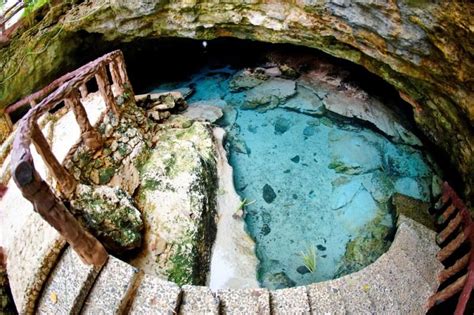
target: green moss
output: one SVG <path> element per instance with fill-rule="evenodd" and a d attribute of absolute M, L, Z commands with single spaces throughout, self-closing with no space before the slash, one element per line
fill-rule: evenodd
<path fill-rule="evenodd" d="M 343 162 L 339 161 L 331 161 L 329 165 L 328 166 L 329 169 L 333 169 L 334 170 L 338 173 L 344 173 L 348 171 L 349 169 Z"/>
<path fill-rule="evenodd" d="M 176 283 L 181 286 L 187 284 L 193 284 L 193 265 L 194 263 L 192 255 L 186 251 L 186 245 L 189 241 L 185 241 L 179 244 L 175 244 L 177 249 L 174 255 L 170 258 L 171 266 L 168 270 L 168 279 Z"/>
<path fill-rule="evenodd" d="M 112 167 L 108 167 L 110 168 L 106 168 L 99 170 L 99 184 L 103 185 L 104 184 L 108 183 L 114 175 L 115 173 L 115 169 Z"/>

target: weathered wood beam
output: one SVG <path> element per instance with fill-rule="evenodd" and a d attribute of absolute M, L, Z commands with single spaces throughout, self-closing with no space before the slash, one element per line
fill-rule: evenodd
<path fill-rule="evenodd" d="M 438 244 L 439 245 L 443 243 L 461 224 L 463 219 L 463 216 L 461 212 L 458 212 L 455 217 L 451 220 L 449 222 L 447 226 L 437 235 L 436 240 Z"/>
<path fill-rule="evenodd" d="M 468 265 L 469 261 L 470 254 L 468 253 L 461 258 L 456 261 L 453 265 L 448 268 L 441 271 L 438 275 L 438 279 L 440 283 L 442 283 L 460 271 Z"/>
<path fill-rule="evenodd" d="M 86 98 L 88 95 L 89 94 L 88 89 L 86 84 L 85 83 L 83 84 L 79 87 L 79 89 L 81 97 L 82 98 Z"/>
<path fill-rule="evenodd" d="M 84 107 L 80 100 L 79 93 L 76 91 L 72 91 L 69 96 L 69 97 L 65 99 L 66 106 L 68 106 L 68 108 L 72 108 L 79 126 L 81 130 L 81 137 L 84 143 L 90 151 L 95 151 L 101 147 L 102 147 L 103 143 L 101 136 L 91 125 Z"/>
<path fill-rule="evenodd" d="M 58 183 L 61 192 L 66 198 L 70 198 L 74 193 L 76 186 L 76 181 L 72 175 L 62 166 L 56 158 L 51 150 L 50 146 L 36 122 L 31 124 L 31 137 L 39 154 L 45 162 L 49 170 Z"/>
<path fill-rule="evenodd" d="M 107 75 L 105 66 L 104 65 L 100 65 L 95 76 L 99 89 L 100 92 L 103 98 L 108 109 L 112 110 L 116 117 L 119 117 L 119 113 L 113 94 Z"/>
<path fill-rule="evenodd" d="M 118 70 L 118 71 L 122 85 L 123 90 L 128 92 L 129 93 L 131 98 L 133 99 L 134 98 L 132 86 L 129 80 L 129 78 L 127 72 L 124 58 L 123 54 L 120 50 L 115 58 L 115 62 L 117 66 Z"/>
<path fill-rule="evenodd" d="M 441 262 L 442 262 L 448 258 L 452 254 L 466 241 L 470 233 L 471 228 L 469 226 L 468 228 L 458 234 L 457 237 L 450 242 L 438 252 L 437 257 L 437 259 Z"/>
<path fill-rule="evenodd" d="M 33 204 L 34 210 L 40 214 L 42 218 L 58 231 L 73 248 L 85 263 L 100 266 L 104 264 L 108 257 L 107 252 L 100 242 L 84 229 L 51 190 L 46 182 L 44 182 L 34 168 L 32 159 L 27 159 L 15 164 L 13 177 L 16 183 L 21 189 L 23 196 Z"/>

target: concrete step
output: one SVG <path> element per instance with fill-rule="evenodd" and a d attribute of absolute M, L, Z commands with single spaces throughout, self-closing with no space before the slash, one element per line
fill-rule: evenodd
<path fill-rule="evenodd" d="M 329 281 L 317 283 L 306 286 L 308 294 L 309 302 L 311 310 L 311 314 L 327 314 L 342 315 L 346 314 L 346 310 L 343 298 L 342 297 L 341 291 L 337 283 L 333 281 Z"/>
<path fill-rule="evenodd" d="M 85 299 L 91 288 L 96 278 L 100 271 L 100 268 L 84 264 L 72 248 L 68 246 L 50 275 L 43 289 L 43 291 L 38 303 L 37 310 L 37 314 L 79 314 Z"/>
<path fill-rule="evenodd" d="M 364 277 L 370 276 L 362 273 L 354 273 L 356 274 L 351 274 L 333 281 L 336 286 L 339 287 L 346 310 L 346 314 L 350 315 L 353 314 L 375 314 L 375 310 L 376 308 L 370 297 L 368 293 L 367 286 L 363 284 Z"/>
<path fill-rule="evenodd" d="M 278 315 L 295 314 L 310 314 L 310 307 L 307 289 L 304 285 L 300 287 L 292 288 L 275 290 L 270 292 L 270 297 L 272 314 Z"/>
<path fill-rule="evenodd" d="M 270 314 L 270 295 L 268 289 L 227 289 L 225 290 L 219 290 L 217 293 L 218 298 L 220 299 L 221 305 L 220 309 L 222 314 L 237 315 L 245 315 L 256 314 L 261 315 Z"/>
<path fill-rule="evenodd" d="M 190 285 L 186 285 L 182 287 L 182 297 L 181 304 L 179 310 L 179 314 L 188 315 L 200 315 L 204 314 L 209 315 L 219 315 L 219 300 L 211 291 L 208 287 L 196 286 Z"/>
<path fill-rule="evenodd" d="M 439 248 L 435 241 L 436 233 L 422 225 L 404 216 L 400 216 L 398 222 L 398 229 L 394 241 L 391 246 L 390 251 L 391 252 L 403 251 L 414 264 L 423 277 L 430 286 L 432 290 L 436 290 L 439 285 L 437 278 L 438 273 L 443 269 L 443 265 L 436 259 L 436 255 L 439 250 Z"/>
<path fill-rule="evenodd" d="M 134 296 L 133 302 L 129 311 L 130 314 L 155 314 L 159 315 L 163 314 L 176 314 L 178 311 L 179 305 L 181 298 L 181 290 L 179 286 L 172 282 L 166 281 L 150 275 L 144 275 L 143 279 L 138 287 Z"/>
<path fill-rule="evenodd" d="M 93 315 L 100 314 L 120 314 L 124 311 L 134 287 L 135 281 L 137 276 L 138 270 L 130 265 L 110 255 L 109 259 L 102 269 L 86 301 L 82 310 L 82 314 L 89 314 Z"/>

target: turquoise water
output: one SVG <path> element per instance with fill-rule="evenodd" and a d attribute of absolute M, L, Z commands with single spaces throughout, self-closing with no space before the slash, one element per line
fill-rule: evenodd
<path fill-rule="evenodd" d="M 260 261 L 258 275 L 261 285 L 272 289 L 300 285 L 327 280 L 359 269 L 373 261 L 387 249 L 390 243 L 394 227 L 394 222 L 389 204 L 389 198 L 393 193 L 398 192 L 420 199 L 429 200 L 432 173 L 421 152 L 407 145 L 395 144 L 379 133 L 356 124 L 346 122 L 326 114 L 310 115 L 281 108 L 287 102 L 318 102 L 317 95 L 309 95 L 307 90 L 302 100 L 299 92 L 273 108 L 251 110 L 243 109 L 250 91 L 234 92 L 229 91 L 229 81 L 236 71 L 229 67 L 215 70 L 205 69 L 191 77 L 188 81 L 160 85 L 153 91 L 161 91 L 192 86 L 196 91 L 188 100 L 189 105 L 196 102 L 219 106 L 223 108 L 225 116 L 217 122 L 228 131 L 227 146 L 234 171 L 234 181 L 237 192 L 248 204 L 245 209 L 246 230 L 256 242 L 256 254 Z M 302 253 L 310 253 L 312 248 L 316 254 L 315 269 L 312 273 L 305 265 Z"/>

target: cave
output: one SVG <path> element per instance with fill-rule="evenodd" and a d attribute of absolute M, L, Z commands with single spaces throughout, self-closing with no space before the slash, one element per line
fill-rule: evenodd
<path fill-rule="evenodd" d="M 240 20 L 219 4 L 215 11 L 203 3 L 192 8 L 184 5 L 120 2 L 89 7 L 86 0 L 40 8 L 26 25 L 20 25 L 5 48 L 0 48 L 2 106 L 5 110 L 6 133 L 2 133 L 2 195 L 0 201 L 10 208 L 17 190 L 6 168 L 10 167 L 9 152 L 13 138 L 8 130 L 25 122 L 37 104 L 35 100 L 12 106 L 15 102 L 82 65 L 107 56 L 123 56 L 126 70 L 105 62 L 104 71 L 82 84 L 72 102 L 70 96 L 48 109 L 40 128 L 50 149 L 78 184 L 71 196 L 65 197 L 56 173 L 39 172 L 67 210 L 111 256 L 102 271 L 92 272 L 82 311 L 96 310 L 101 281 L 118 277 L 130 284 L 122 301 L 127 312 L 145 307 L 149 286 L 156 285 L 176 297 L 167 307 L 195 310 L 192 297 L 221 301 L 213 306 L 225 313 L 241 306 L 256 309 L 290 308 L 300 296 L 304 301 L 295 308 L 315 312 L 321 305 L 327 287 L 331 300 L 342 294 L 346 311 L 409 310 L 412 306 L 427 311 L 425 300 L 429 300 L 431 314 L 450 312 L 455 309 L 470 252 L 469 240 L 447 255 L 444 250 L 470 230 L 457 228 L 469 210 L 454 191 L 470 205 L 472 201 L 472 118 L 468 100 L 470 54 L 458 40 L 450 49 L 458 51 L 448 60 L 436 64 L 441 44 L 433 40 L 432 32 L 446 36 L 447 29 L 426 26 L 419 8 L 427 8 L 446 25 L 440 4 L 401 3 L 396 9 L 328 0 L 322 12 L 316 4 L 279 4 L 286 14 L 265 5 L 269 12 L 253 11 L 250 4 L 235 7 Z M 22 246 L 10 235 L 0 245 L 10 249 L 8 274 L 18 311 L 53 309 L 58 300 L 55 277 L 74 256 L 73 247 L 52 239 L 45 240 L 58 247 L 41 266 L 51 273 L 39 281 L 41 290 L 28 291 L 17 273 L 34 242 Z M 88 129 L 71 130 L 71 105 L 84 106 Z M 29 53 L 24 58 L 18 53 L 35 31 L 40 34 L 33 44 L 46 54 Z M 59 149 L 61 136 L 83 139 L 74 145 Z M 403 304 L 400 298 L 408 287 L 419 294 Z M 467 60 L 454 74 L 446 70 L 465 55 Z M 406 287 L 390 285 L 404 282 L 404 274 L 417 274 Z M 380 16 L 390 15 L 400 9 L 401 17 L 384 23 Z M 434 300 L 456 285 L 457 291 L 446 300 Z M 97 152 L 88 152 L 88 144 L 102 138 Z M 328 14 L 341 20 L 323 23 L 316 27 Z M 406 12 L 420 15 L 420 20 L 407 19 Z M 452 278 L 444 275 L 449 267 L 457 270 Z M 33 160 L 45 154 L 37 145 Z M 355 39 L 346 34 L 348 25 L 354 30 Z M 370 16 L 362 22 L 350 14 Z M 53 233 L 41 225 L 39 235 Z M 119 108 L 106 113 L 110 102 Z M 393 30 L 399 23 L 403 29 L 399 34 Z M 11 172 L 18 185 L 19 173 Z M 155 9 L 164 14 L 152 18 Z M 358 294 L 351 303 L 351 291 Z"/>

